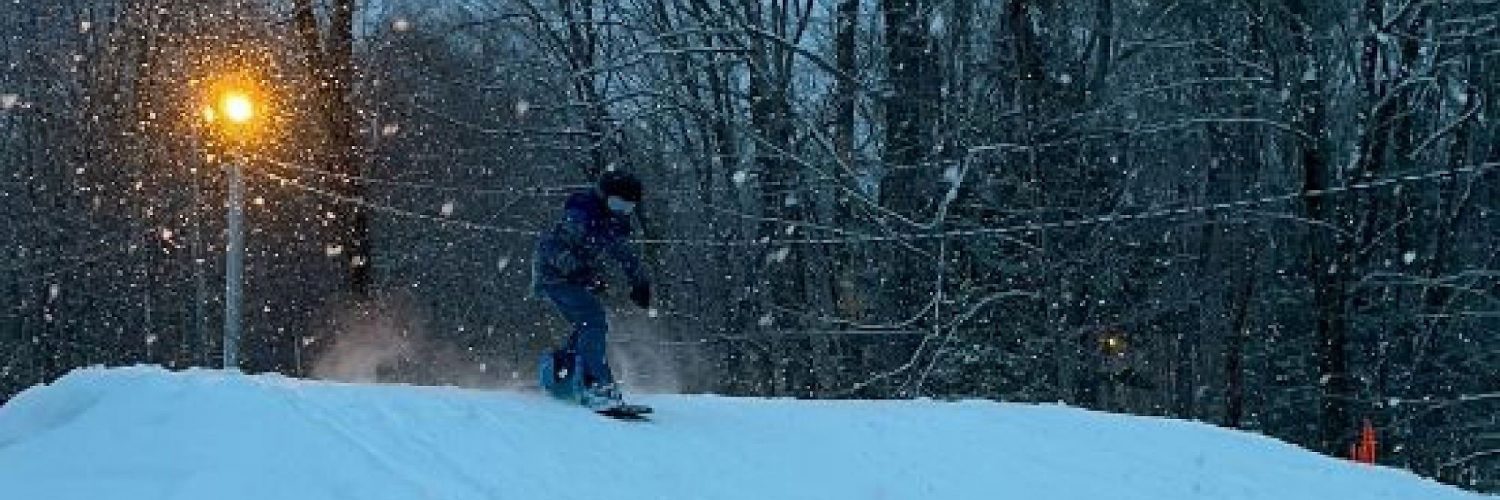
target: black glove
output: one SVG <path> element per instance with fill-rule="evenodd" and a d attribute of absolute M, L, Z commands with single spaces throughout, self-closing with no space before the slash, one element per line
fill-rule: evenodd
<path fill-rule="evenodd" d="M 649 309 L 651 301 L 651 294 L 649 285 L 644 284 L 634 285 L 631 291 L 629 297 L 632 302 L 642 309 Z"/>

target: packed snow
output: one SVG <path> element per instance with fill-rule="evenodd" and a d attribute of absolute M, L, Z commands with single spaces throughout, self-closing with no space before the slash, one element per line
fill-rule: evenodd
<path fill-rule="evenodd" d="M 686 395 L 641 395 L 634 398 L 658 409 L 651 422 L 616 421 L 525 391 L 331 383 L 207 370 L 172 372 L 152 367 L 80 369 L 49 385 L 28 389 L 0 408 L 0 497 L 7 499 L 152 500 L 175 499 L 926 499 L 1376 499 L 1429 500 L 1483 498 L 1403 471 L 1324 457 L 1273 439 L 1190 422 L 1107 414 L 1051 405 L 929 401 L 809 401 Z"/>

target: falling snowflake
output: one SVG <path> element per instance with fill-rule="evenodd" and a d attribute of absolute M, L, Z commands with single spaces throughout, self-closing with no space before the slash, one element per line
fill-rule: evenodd
<path fill-rule="evenodd" d="M 499 271 L 503 271 L 507 269 L 511 262 L 511 258 L 507 256 L 508 257 L 502 257 L 498 260 L 497 264 L 497 268 Z"/>
<path fill-rule="evenodd" d="M 382 136 L 387 137 L 393 136 L 400 132 L 400 128 L 399 124 L 393 123 L 388 124 L 384 125 L 381 131 Z"/>
<path fill-rule="evenodd" d="M 777 263 L 783 263 L 788 256 L 790 251 L 790 247 L 782 247 L 768 255 L 768 262 Z"/>
<path fill-rule="evenodd" d="M 748 181 L 749 177 L 749 173 L 744 170 L 739 170 L 734 173 L 732 177 L 733 182 L 737 184 L 742 185 Z"/>
<path fill-rule="evenodd" d="M 1417 257 L 1417 253 L 1414 251 L 1406 251 L 1403 256 L 1403 262 L 1408 265 L 1413 263 Z"/>
<path fill-rule="evenodd" d="M 532 107 L 528 100 L 520 99 L 515 104 L 514 109 L 515 113 L 518 118 L 525 117 L 529 112 Z"/>
<path fill-rule="evenodd" d="M 338 245 L 331 245 L 325 248 L 325 252 L 327 256 L 332 257 L 338 256 L 342 254 L 343 250 L 342 246 Z"/>
<path fill-rule="evenodd" d="M 19 94 L 8 94 L 0 94 L 0 110 L 7 110 L 17 106 L 19 103 Z"/>
<path fill-rule="evenodd" d="M 444 217 L 448 217 L 452 215 L 454 211 L 455 207 L 455 202 L 450 200 L 444 203 L 441 208 L 440 212 Z"/>
<path fill-rule="evenodd" d="M 773 325 L 774 319 L 772 315 L 768 313 L 768 314 L 762 316 L 758 321 L 758 325 L 762 327 L 768 327 Z"/>
<path fill-rule="evenodd" d="M 412 26 L 411 22 L 406 19 L 402 18 L 396 20 L 392 22 L 392 29 L 397 32 L 406 32 L 410 30 Z"/>

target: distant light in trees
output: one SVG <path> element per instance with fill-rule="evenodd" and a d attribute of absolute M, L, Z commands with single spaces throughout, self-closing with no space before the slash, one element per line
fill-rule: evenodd
<path fill-rule="evenodd" d="M 1100 348 L 1106 355 L 1115 356 L 1120 356 L 1124 354 L 1128 347 L 1128 342 L 1125 340 L 1123 332 L 1111 331 L 1099 338 Z"/>

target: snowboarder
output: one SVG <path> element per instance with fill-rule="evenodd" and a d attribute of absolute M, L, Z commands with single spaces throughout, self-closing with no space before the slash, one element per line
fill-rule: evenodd
<path fill-rule="evenodd" d="M 600 268 L 601 254 L 606 254 L 619 264 L 630 285 L 629 299 L 642 309 L 649 309 L 651 302 L 651 286 L 639 259 L 627 240 L 632 230 L 630 218 L 643 196 L 643 187 L 636 177 L 626 172 L 612 171 L 604 174 L 593 188 L 574 193 L 565 201 L 562 219 L 549 230 L 543 231 L 537 243 L 533 269 L 534 293 L 551 301 L 560 315 L 572 325 L 572 332 L 563 348 L 544 357 L 542 369 L 557 372 L 542 374 L 544 386 L 549 386 L 547 376 L 570 380 L 582 390 L 573 396 L 590 409 L 605 411 L 620 407 L 625 404 L 606 357 L 606 340 L 608 325 L 604 308 L 598 296 L 605 290 L 606 282 Z"/>

